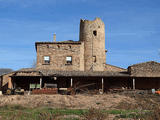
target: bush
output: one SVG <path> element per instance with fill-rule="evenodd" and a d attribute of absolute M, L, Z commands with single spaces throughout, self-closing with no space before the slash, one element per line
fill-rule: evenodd
<path fill-rule="evenodd" d="M 42 112 L 44 113 L 39 113 L 39 117 L 38 115 L 39 120 L 58 120 L 57 117 L 58 115 L 52 113 L 46 112 Z"/>
<path fill-rule="evenodd" d="M 82 116 L 82 120 L 103 120 L 107 118 L 108 118 L 108 113 L 105 113 L 98 109 L 90 108 L 92 109 L 88 109 L 90 110 L 85 114 Z"/>

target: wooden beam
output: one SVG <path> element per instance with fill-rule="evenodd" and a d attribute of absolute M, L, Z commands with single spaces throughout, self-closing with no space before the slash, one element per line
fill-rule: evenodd
<path fill-rule="evenodd" d="M 71 88 L 73 85 L 73 79 L 71 77 Z"/>
<path fill-rule="evenodd" d="M 42 89 L 42 78 L 40 76 L 40 89 Z"/>
<path fill-rule="evenodd" d="M 16 83 L 14 81 L 13 85 L 13 89 L 17 88 L 16 87 Z"/>
<path fill-rule="evenodd" d="M 102 77 L 102 93 L 104 93 L 104 79 Z"/>
<path fill-rule="evenodd" d="M 133 90 L 135 90 L 135 78 L 133 78 Z"/>

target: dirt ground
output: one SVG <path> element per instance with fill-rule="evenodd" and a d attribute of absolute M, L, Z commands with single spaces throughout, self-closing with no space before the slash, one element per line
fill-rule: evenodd
<path fill-rule="evenodd" d="M 0 98 L 0 106 L 9 105 L 13 105 L 13 104 L 25 106 L 30 107 L 40 107 L 47 106 L 55 108 L 64 108 L 81 109 L 95 108 L 106 109 L 111 109 L 118 105 L 121 102 L 125 100 L 128 104 L 132 103 L 132 104 L 136 102 L 135 99 L 124 95 L 113 94 L 95 95 L 61 95 L 58 94 L 54 95 L 11 95 L 9 96 L 5 95 L 1 95 Z"/>

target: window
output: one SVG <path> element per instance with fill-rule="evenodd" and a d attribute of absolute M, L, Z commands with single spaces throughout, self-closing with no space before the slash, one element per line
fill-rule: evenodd
<path fill-rule="evenodd" d="M 93 62 L 96 62 L 96 56 L 93 56 Z"/>
<path fill-rule="evenodd" d="M 72 56 L 67 56 L 66 59 L 66 63 L 67 65 L 71 65 L 72 63 Z"/>
<path fill-rule="evenodd" d="M 97 36 L 97 31 L 95 31 L 97 30 L 93 31 L 94 36 Z"/>
<path fill-rule="evenodd" d="M 44 56 L 44 64 L 50 64 L 50 56 Z"/>

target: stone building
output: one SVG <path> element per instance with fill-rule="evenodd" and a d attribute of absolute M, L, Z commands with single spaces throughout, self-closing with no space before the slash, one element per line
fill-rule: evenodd
<path fill-rule="evenodd" d="M 50 42 L 36 42 L 37 58 L 37 68 L 40 69 L 52 69 L 62 71 L 104 71 L 105 69 L 106 58 L 105 51 L 105 26 L 103 22 L 102 22 L 100 18 L 96 18 L 95 20 L 91 21 L 85 20 L 81 20 L 80 23 L 80 34 L 79 41 L 71 41 L 54 42 L 56 41 Z"/>
<path fill-rule="evenodd" d="M 37 84 L 41 90 L 47 84 L 56 84 L 58 90 L 62 90 L 69 88 L 74 88 L 80 86 L 86 86 L 88 90 L 97 90 L 103 92 L 110 91 L 108 90 L 116 88 L 125 89 L 147 89 L 156 88 L 156 89 L 160 88 L 160 81 L 159 83 L 160 75 L 160 63 L 152 61 L 134 65 L 130 66 L 126 69 L 111 65 L 106 64 L 106 54 L 107 50 L 105 48 L 105 26 L 100 18 L 96 18 L 96 19 L 92 21 L 86 20 L 80 20 L 80 26 L 79 41 L 71 41 L 73 40 L 55 42 L 56 40 L 49 42 L 36 42 L 35 46 L 37 54 L 37 63 L 36 68 L 21 69 L 17 71 L 12 72 L 12 74 L 8 76 L 10 79 L 5 78 L 6 75 L 1 77 L 1 81 L 3 80 L 2 84 L 5 83 L 9 83 L 8 88 L 14 88 L 19 87 L 25 90 L 30 90 L 31 84 Z"/>

